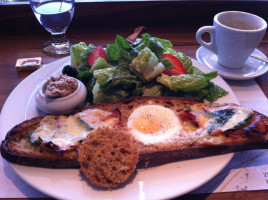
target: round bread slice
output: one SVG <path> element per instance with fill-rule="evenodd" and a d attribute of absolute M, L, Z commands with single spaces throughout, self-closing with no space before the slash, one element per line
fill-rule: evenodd
<path fill-rule="evenodd" d="M 96 185 L 100 187 L 110 188 L 111 187 L 116 187 L 120 185 L 126 181 L 133 173 L 135 169 L 138 162 L 138 150 L 136 145 L 130 135 L 121 130 L 114 128 L 102 127 L 90 133 L 79 147 L 79 156 L 78 160 L 80 163 L 80 169 L 91 182 Z"/>

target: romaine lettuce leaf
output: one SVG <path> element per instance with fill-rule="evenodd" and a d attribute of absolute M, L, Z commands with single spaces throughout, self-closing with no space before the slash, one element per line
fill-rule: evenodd
<path fill-rule="evenodd" d="M 138 55 L 138 56 L 133 59 L 131 65 L 130 63 L 130 67 L 131 67 L 137 71 L 141 74 L 143 74 L 143 72 L 148 71 L 150 72 L 154 70 L 153 69 L 158 63 L 158 59 L 154 53 L 148 48 L 146 46 Z"/>
<path fill-rule="evenodd" d="M 71 65 L 75 67 L 76 69 L 85 67 L 87 64 L 87 59 L 89 55 L 95 48 L 96 47 L 92 44 L 91 43 L 88 47 L 84 42 L 80 42 L 80 43 L 73 45 L 70 47 Z M 82 69 L 81 71 L 83 71 Z"/>
<path fill-rule="evenodd" d="M 211 71 L 213 72 L 204 73 L 200 74 L 209 82 L 213 79 L 217 77 L 218 75 L 217 71 Z"/>
<path fill-rule="evenodd" d="M 173 47 L 172 43 L 168 40 L 162 39 L 156 37 L 152 37 L 159 42 L 162 46 L 164 49 L 171 48 Z"/>
<path fill-rule="evenodd" d="M 82 57 L 81 58 L 81 53 L 84 53 L 87 49 L 87 47 L 85 43 L 84 42 L 80 42 L 80 43 L 73 45 L 70 47 L 71 63 L 71 65 L 75 67 L 75 68 L 79 68 L 78 67 L 81 61 Z"/>
<path fill-rule="evenodd" d="M 99 57 L 95 62 L 93 66 L 90 68 L 90 72 L 94 72 L 92 71 L 99 69 L 108 68 L 112 66 L 110 65 L 109 65 L 105 59 L 101 57 Z"/>
<path fill-rule="evenodd" d="M 129 70 L 121 69 L 123 68 L 113 67 L 109 67 L 111 68 L 107 68 L 96 70 L 94 72 L 94 76 L 96 80 L 96 81 L 99 85 L 99 92 L 105 94 L 105 100 L 107 101 L 118 100 L 128 96 L 136 96 L 140 95 L 143 91 L 142 89 L 142 85 L 141 81 L 138 80 L 136 76 L 132 75 Z"/>
<path fill-rule="evenodd" d="M 132 60 L 132 59 L 138 55 L 139 51 L 138 51 L 129 44 L 125 38 L 119 35 L 117 35 L 115 39 L 115 43 L 113 44 L 107 45 L 107 49 L 106 50 L 109 63 L 110 62 L 120 62 L 121 65 L 128 65 Z"/>
<path fill-rule="evenodd" d="M 92 100 L 94 105 L 95 104 L 106 102 L 104 101 L 106 100 L 104 92 L 100 90 L 100 86 L 98 82 L 97 81 L 92 89 L 93 100 Z"/>
<path fill-rule="evenodd" d="M 224 90 L 224 89 L 210 81 L 213 77 L 216 77 L 217 73 L 213 72 L 212 72 L 200 75 L 192 74 L 176 76 L 169 76 L 162 74 L 160 78 L 159 76 L 156 81 L 162 84 L 169 89 L 165 90 L 164 94 L 170 96 L 178 96 L 182 97 L 195 98 L 199 100 L 203 100 L 205 99 L 209 101 L 209 102 L 213 102 L 217 100 L 219 98 L 224 96 L 228 94 L 228 92 Z"/>
<path fill-rule="evenodd" d="M 116 44 L 108 44 L 106 50 L 109 63 L 110 62 L 118 61 L 120 57 L 120 53 L 119 48 Z"/>
<path fill-rule="evenodd" d="M 85 71 L 83 71 L 78 74 L 78 79 L 86 86 L 87 92 L 87 102 L 88 102 L 92 103 L 93 101 L 93 92 L 92 94 L 93 87 L 95 84 L 95 79 L 93 75 L 93 73 L 89 72 L 89 70 Z"/>
<path fill-rule="evenodd" d="M 158 62 L 158 58 L 156 56 L 149 48 L 145 47 L 138 55 L 138 56 L 134 58 L 130 64 L 130 67 L 138 72 L 143 75 L 144 78 L 148 81 L 152 80 L 154 78 L 159 75 L 159 74 L 165 70 L 165 68 L 163 64 Z"/>
<path fill-rule="evenodd" d="M 100 87 L 104 87 L 109 83 L 107 82 L 111 79 L 110 78 L 115 71 L 117 69 L 114 67 L 109 67 L 111 68 L 107 68 L 96 70 L 93 72 L 94 77 L 96 80 L 100 85 Z"/>
<path fill-rule="evenodd" d="M 89 44 L 85 52 L 82 52 L 80 56 L 81 56 L 81 60 L 78 67 L 78 70 L 81 71 L 87 70 L 89 68 L 88 63 L 87 61 L 89 56 L 93 51 L 96 47 L 92 44 Z"/>
<path fill-rule="evenodd" d="M 207 80 L 203 77 L 205 76 L 190 74 L 182 74 L 178 76 L 169 76 L 162 74 L 161 76 L 157 78 L 157 82 L 158 82 L 168 87 L 175 92 L 179 90 L 186 92 L 188 92 L 198 90 L 207 86 L 208 84 Z"/>
<path fill-rule="evenodd" d="M 155 53 L 157 57 L 161 57 L 161 55 L 162 55 L 164 51 L 164 47 L 162 45 L 159 41 L 152 37 L 147 33 L 143 33 L 145 34 L 142 34 L 143 39 L 144 39 L 143 41 L 145 45 L 145 47 L 148 47 L 151 51 Z M 140 48 L 139 50 L 141 50 Z"/>
<path fill-rule="evenodd" d="M 151 87 L 144 87 L 144 90 L 142 96 L 163 96 L 163 86 L 161 85 L 154 85 Z"/>
<path fill-rule="evenodd" d="M 224 96 L 228 94 L 228 92 L 224 90 L 224 89 L 217 85 L 212 82 L 209 82 L 208 86 L 205 89 L 208 91 L 204 97 L 206 99 L 210 102 L 214 102 L 215 101 L 219 98 Z"/>

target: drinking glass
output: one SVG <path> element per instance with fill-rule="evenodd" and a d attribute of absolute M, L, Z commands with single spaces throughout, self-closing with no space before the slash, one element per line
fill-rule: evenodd
<path fill-rule="evenodd" d="M 52 34 L 52 40 L 47 42 L 43 45 L 42 50 L 45 53 L 54 55 L 63 54 L 68 54 L 69 52 L 70 43 L 66 37 L 65 33 L 70 23 L 71 23 L 74 12 L 75 4 L 75 0 L 29 0 L 32 9 L 37 19 L 40 23 L 46 30 Z"/>

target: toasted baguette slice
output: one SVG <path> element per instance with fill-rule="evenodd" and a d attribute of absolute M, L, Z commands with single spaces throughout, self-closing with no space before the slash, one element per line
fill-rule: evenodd
<path fill-rule="evenodd" d="M 171 97 L 136 97 L 115 102 L 89 106 L 77 111 L 79 113 L 89 109 L 99 109 L 103 111 L 111 111 L 117 109 L 120 113 L 120 121 L 118 125 L 134 136 L 139 152 L 139 162 L 155 161 L 159 163 L 208 156 L 253 149 L 267 148 L 268 141 L 267 130 L 268 118 L 261 114 L 250 110 L 251 116 L 251 118 L 244 118 L 248 121 L 244 127 L 241 123 L 235 130 L 229 129 L 221 131 L 214 127 L 214 129 L 208 133 L 208 128 L 204 122 L 205 116 L 212 111 L 223 108 L 227 108 L 230 110 L 235 110 L 242 107 L 232 104 L 225 104 L 221 105 L 206 103 L 203 104 L 191 99 Z M 31 144 L 27 136 L 38 127 L 43 117 L 39 117 L 24 122 L 11 129 L 7 134 L 1 145 L 1 154 L 7 160 L 14 163 L 25 165 L 55 168 L 60 168 L 79 167 L 78 154 L 79 145 L 75 148 L 64 151 L 56 151 L 45 147 L 45 145 L 37 145 Z M 142 133 L 140 137 L 133 133 L 133 127 L 129 127 L 129 123 L 135 110 L 148 105 L 156 105 L 167 110 L 167 113 L 173 113 L 172 119 L 178 123 L 173 125 L 181 130 L 170 132 L 168 137 L 164 136 L 162 141 L 161 138 L 165 131 L 155 134 Z M 142 138 L 152 137 L 150 135 L 160 136 L 155 140 L 143 140 Z M 231 113 L 218 114 L 218 117 L 227 116 Z M 159 117 L 164 114 L 158 114 Z M 246 109 L 247 113 L 250 109 Z"/>

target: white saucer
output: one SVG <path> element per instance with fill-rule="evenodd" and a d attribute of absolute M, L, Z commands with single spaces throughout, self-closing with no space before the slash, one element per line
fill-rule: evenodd
<path fill-rule="evenodd" d="M 197 50 L 196 55 L 196 57 L 198 61 L 209 67 L 210 69 L 215 70 L 217 71 L 220 76 L 227 79 L 236 80 L 246 80 L 250 79 L 255 78 L 262 75 L 268 71 L 268 64 L 264 62 L 251 57 L 249 57 L 244 66 L 244 67 L 237 69 L 229 69 L 221 66 L 217 61 L 217 55 L 203 47 L 201 47 Z M 260 56 L 264 58 L 267 58 L 262 52 L 256 49 L 255 49 L 253 53 L 254 54 Z"/>

